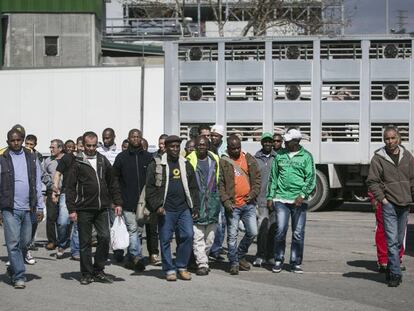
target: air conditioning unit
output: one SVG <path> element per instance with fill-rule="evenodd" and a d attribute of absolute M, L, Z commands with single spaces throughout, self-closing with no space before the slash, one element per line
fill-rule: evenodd
<path fill-rule="evenodd" d="M 285 54 L 286 52 L 286 58 L 289 59 L 298 59 L 300 56 L 300 50 L 298 46 L 296 46 L 290 45 L 292 46 L 287 46 L 286 49 Z"/>
<path fill-rule="evenodd" d="M 385 85 L 383 91 L 383 95 L 386 100 L 394 100 L 397 98 L 398 94 L 398 89 L 396 85 Z"/>
<path fill-rule="evenodd" d="M 203 91 L 201 87 L 199 86 L 191 86 L 188 92 L 190 100 L 197 101 L 198 101 L 202 98 L 203 94 Z"/>
<path fill-rule="evenodd" d="M 286 85 L 285 90 L 286 94 L 286 98 L 290 100 L 297 100 L 300 96 L 301 95 L 300 86 L 298 85 Z"/>
<path fill-rule="evenodd" d="M 202 49 L 199 47 L 191 47 L 189 50 L 188 55 L 189 59 L 193 61 L 197 61 L 202 59 L 203 55 Z"/>
<path fill-rule="evenodd" d="M 398 47 L 394 44 L 387 44 L 384 48 L 383 53 L 385 58 L 396 58 L 398 55 Z"/>

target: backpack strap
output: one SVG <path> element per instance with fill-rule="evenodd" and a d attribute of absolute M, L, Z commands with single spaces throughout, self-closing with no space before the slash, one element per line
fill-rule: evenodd
<path fill-rule="evenodd" d="M 220 158 L 227 162 L 231 164 L 238 173 L 246 178 L 250 185 L 250 181 L 249 177 L 248 172 L 247 172 L 239 165 L 234 161 L 228 157 L 226 156 L 222 156 L 224 157 Z"/>

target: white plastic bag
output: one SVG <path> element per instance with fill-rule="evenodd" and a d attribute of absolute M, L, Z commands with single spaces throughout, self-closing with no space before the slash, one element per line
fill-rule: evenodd
<path fill-rule="evenodd" d="M 122 216 L 116 216 L 114 220 L 114 222 L 111 228 L 111 246 L 113 250 L 118 250 L 127 248 L 129 245 L 129 236 L 125 222 Z"/>

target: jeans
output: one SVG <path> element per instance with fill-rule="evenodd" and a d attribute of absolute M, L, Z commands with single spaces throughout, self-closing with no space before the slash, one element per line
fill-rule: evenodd
<path fill-rule="evenodd" d="M 239 208 L 235 208 L 231 214 L 227 213 L 228 234 L 227 238 L 228 246 L 228 258 L 231 265 L 239 265 L 239 259 L 244 258 L 248 251 L 248 249 L 257 235 L 258 233 L 256 217 L 256 210 L 254 205 L 250 204 L 246 204 Z M 245 234 L 240 242 L 240 243 L 237 247 L 237 239 L 239 228 L 239 223 L 240 219 L 242 221 L 245 227 Z"/>
<path fill-rule="evenodd" d="M 108 209 L 102 209 L 100 210 L 83 210 L 77 212 L 78 225 L 80 248 L 80 266 L 82 275 L 91 275 L 96 272 L 103 271 L 108 258 L 110 239 Z M 92 248 L 91 244 L 92 240 L 92 228 L 93 224 L 96 229 L 97 235 L 97 246 L 94 258 L 94 262 L 92 265 Z"/>
<path fill-rule="evenodd" d="M 32 226 L 31 211 L 13 210 L 2 210 L 3 219 L 5 240 L 12 273 L 12 281 L 22 280 L 25 281 L 25 272 L 24 257 L 27 251 L 27 248 L 31 240 Z"/>
<path fill-rule="evenodd" d="M 290 259 L 290 263 L 292 266 L 297 265 L 301 265 L 303 257 L 304 247 L 304 242 L 306 218 L 307 204 L 303 203 L 300 207 L 297 207 L 293 204 L 277 202 L 275 205 L 277 226 L 275 238 L 275 261 L 284 262 L 285 249 L 286 243 L 286 236 L 288 229 L 289 221 L 289 217 L 291 218 L 292 230 L 292 237 Z"/>
<path fill-rule="evenodd" d="M 267 206 L 263 206 L 258 208 L 258 225 L 257 248 L 257 252 L 256 257 L 268 260 L 274 257 L 274 235 L 276 228 L 276 221 L 275 212 L 269 213 Z"/>
<path fill-rule="evenodd" d="M 382 208 L 384 227 L 387 242 L 388 254 L 388 267 L 391 274 L 396 275 L 401 275 L 400 262 L 399 252 L 404 239 L 406 229 L 408 213 L 409 213 L 409 207 L 398 207 L 391 203 L 383 204 Z"/>
<path fill-rule="evenodd" d="M 57 244 L 59 248 L 63 248 L 63 249 L 67 248 L 70 241 L 70 226 L 69 215 L 66 204 L 65 198 L 65 194 L 61 194 L 59 197 L 58 205 L 57 228 Z"/>
<path fill-rule="evenodd" d="M 186 209 L 181 211 L 170 211 L 166 210 L 164 216 L 159 216 L 158 222 L 159 226 L 160 249 L 161 251 L 162 263 L 163 271 L 167 274 L 175 273 L 176 269 L 181 270 L 186 270 L 192 250 L 193 236 L 193 223 L 190 209 Z M 176 241 L 177 245 L 175 265 L 173 264 L 171 252 L 171 241 L 175 232 Z"/>
<path fill-rule="evenodd" d="M 131 261 L 135 258 L 142 258 L 142 254 L 141 241 L 139 237 L 138 231 L 138 227 L 136 219 L 136 214 L 133 212 L 123 210 L 123 215 L 129 236 L 128 256 Z"/>
<path fill-rule="evenodd" d="M 226 224 L 226 220 L 225 215 L 224 208 L 225 207 L 221 206 L 219 217 L 218 225 L 216 226 L 215 235 L 215 239 L 210 251 L 210 253 L 214 255 L 218 255 L 222 247 L 224 240 Z"/>
<path fill-rule="evenodd" d="M 78 225 L 76 222 L 72 224 L 71 237 L 70 243 L 71 251 L 71 256 L 78 256 L 80 255 L 79 234 L 78 229 Z"/>

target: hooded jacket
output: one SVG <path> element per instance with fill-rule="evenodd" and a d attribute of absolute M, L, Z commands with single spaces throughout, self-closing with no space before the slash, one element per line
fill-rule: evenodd
<path fill-rule="evenodd" d="M 385 198 L 390 202 L 398 206 L 406 206 L 413 201 L 412 197 L 414 192 L 414 159 L 410 152 L 406 150 L 403 146 L 398 146 L 399 150 L 399 160 L 397 166 L 386 152 L 385 147 L 376 150 L 372 159 L 367 180 L 367 182 L 369 189 L 373 194 L 376 200 L 380 203 Z"/>
<path fill-rule="evenodd" d="M 112 204 L 122 206 L 121 194 L 118 184 L 112 175 L 112 167 L 109 161 L 102 155 L 98 152 L 96 155 L 97 171 L 92 167 L 83 153 L 79 153 L 76 157 L 73 165 L 69 168 L 66 187 L 66 202 L 69 213 L 84 210 L 97 210 L 110 208 Z"/>
<path fill-rule="evenodd" d="M 273 161 L 276 155 L 276 152 L 272 149 L 270 154 L 268 155 L 264 154 L 262 149 L 258 151 L 257 151 L 255 155 L 255 158 L 258 164 L 261 175 L 261 189 L 260 194 L 257 199 L 258 206 L 261 207 L 266 207 L 267 201 L 266 199 L 268 183 L 271 170 Z"/>

